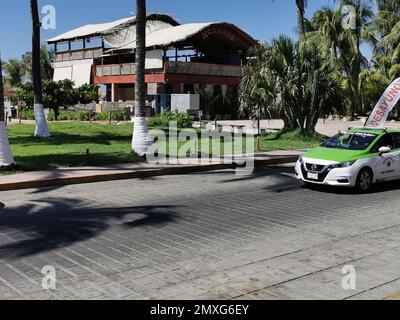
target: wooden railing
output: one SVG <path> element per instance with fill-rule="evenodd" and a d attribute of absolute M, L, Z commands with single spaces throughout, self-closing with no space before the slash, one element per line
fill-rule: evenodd
<path fill-rule="evenodd" d="M 165 63 L 165 73 L 176 74 L 201 75 L 210 76 L 218 76 L 241 77 L 242 75 L 242 67 L 233 65 L 224 65 L 203 63 L 183 62 L 169 61 Z"/>
<path fill-rule="evenodd" d="M 55 60 L 56 62 L 69 61 L 78 60 L 89 59 L 93 59 L 101 57 L 103 53 L 103 49 L 101 48 L 92 48 L 88 49 L 80 50 L 64 52 L 59 52 L 55 53 Z"/>
<path fill-rule="evenodd" d="M 136 71 L 136 65 L 135 63 L 132 63 L 128 64 L 108 65 L 97 65 L 96 68 L 96 77 L 109 76 L 132 75 L 134 75 Z"/>
<path fill-rule="evenodd" d="M 160 70 L 160 73 L 173 74 L 181 74 L 196 75 L 213 76 L 242 77 L 242 66 L 227 65 L 223 65 L 203 63 L 182 62 L 168 61 L 164 63 L 164 70 Z M 131 63 L 129 64 L 105 65 L 96 65 L 96 77 L 109 76 L 134 75 L 136 71 L 136 63 Z"/>

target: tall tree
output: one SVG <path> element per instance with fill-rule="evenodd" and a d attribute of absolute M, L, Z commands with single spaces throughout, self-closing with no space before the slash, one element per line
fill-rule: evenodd
<path fill-rule="evenodd" d="M 147 18 L 146 9 L 146 0 L 136 0 L 137 9 L 136 22 L 136 76 L 135 91 L 135 117 L 132 147 L 135 152 L 140 156 L 145 156 L 151 143 L 148 133 L 148 130 L 146 114 L 146 96 L 145 73 L 146 47 L 146 22 Z"/>
<path fill-rule="evenodd" d="M 4 70 L 6 71 L 7 75 L 7 82 L 9 86 L 14 88 L 21 84 L 22 82 L 22 71 L 20 61 L 19 61 L 15 59 L 11 59 L 11 60 L 4 64 Z"/>
<path fill-rule="evenodd" d="M 54 58 L 54 51 L 49 51 L 45 45 L 42 45 L 40 54 L 41 64 L 41 74 L 42 80 L 52 80 L 53 78 L 54 70 L 51 64 Z M 27 81 L 32 81 L 32 52 L 26 52 L 22 57 L 20 62 L 21 68 L 23 75 Z"/>
<path fill-rule="evenodd" d="M 368 104 L 366 103 L 364 85 L 365 71 L 368 67 L 368 62 L 362 54 L 361 47 L 363 43 L 376 43 L 373 25 L 373 12 L 370 5 L 370 1 L 362 0 L 340 0 L 337 8 L 333 9 L 325 7 L 315 13 L 310 23 L 313 33 L 320 37 L 321 41 L 327 42 L 332 54 L 333 59 L 340 69 L 342 80 L 342 85 L 346 92 L 347 108 L 347 112 L 349 116 L 353 117 L 357 114 L 366 112 Z M 355 28 L 345 29 L 342 25 L 342 10 L 345 5 L 352 5 L 355 9 Z"/>
<path fill-rule="evenodd" d="M 312 34 L 316 34 L 321 37 L 322 36 L 321 40 L 326 41 L 330 48 L 332 56 L 335 61 L 339 58 L 339 46 L 341 35 L 342 26 L 341 21 L 341 14 L 339 10 L 336 10 L 328 6 L 326 6 L 316 12 L 315 13 L 310 21 L 307 20 L 307 33 Z"/>
<path fill-rule="evenodd" d="M 296 0 L 297 14 L 297 28 L 300 39 L 304 37 L 306 33 L 305 28 L 305 9 L 307 5 L 307 1 L 305 0 Z"/>
<path fill-rule="evenodd" d="M 15 165 L 15 162 L 10 148 L 5 122 L 5 117 L 4 94 L 4 88 L 2 71 L 1 54 L 0 56 L 0 167 L 7 167 Z"/>
<path fill-rule="evenodd" d="M 305 10 L 307 6 L 307 0 L 295 0 L 297 11 L 297 31 L 299 35 L 299 38 L 303 38 L 304 37 L 306 33 L 305 18 Z M 276 0 L 272 0 L 274 1 Z"/>
<path fill-rule="evenodd" d="M 40 33 L 41 24 L 39 20 L 38 5 L 38 0 L 31 0 L 30 3 L 31 6 L 32 24 L 32 77 L 34 88 L 34 107 L 35 121 L 36 127 L 34 136 L 38 138 L 47 138 L 51 136 L 48 128 L 44 111 L 43 102 L 42 86 L 41 67 L 41 56 Z"/>

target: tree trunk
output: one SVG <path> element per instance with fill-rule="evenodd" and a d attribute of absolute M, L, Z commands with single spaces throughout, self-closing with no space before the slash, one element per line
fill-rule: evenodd
<path fill-rule="evenodd" d="M 11 150 L 9 143 L 5 122 L 5 117 L 4 94 L 4 88 L 2 72 L 2 64 L 1 66 L 2 61 L 0 55 L 0 167 L 7 167 L 15 165 L 15 162 Z"/>
<path fill-rule="evenodd" d="M 297 10 L 297 26 L 299 37 L 302 38 L 305 36 L 305 23 L 304 19 L 305 13 L 305 0 L 296 0 Z"/>
<path fill-rule="evenodd" d="M 37 138 L 47 138 L 51 136 L 48 128 L 44 111 L 43 102 L 42 90 L 41 69 L 41 63 L 40 56 L 41 52 L 40 47 L 40 32 L 41 24 L 39 20 L 38 5 L 37 0 L 31 0 L 32 31 L 32 77 L 34 89 L 34 107 L 35 123 L 36 127 L 34 136 Z"/>
<path fill-rule="evenodd" d="M 135 117 L 132 147 L 135 152 L 140 156 L 145 156 L 151 143 L 148 133 L 146 114 L 146 96 L 145 73 L 146 45 L 146 22 L 147 18 L 146 9 L 146 0 L 136 0 L 137 7 L 136 24 L 136 72 L 135 95 Z"/>

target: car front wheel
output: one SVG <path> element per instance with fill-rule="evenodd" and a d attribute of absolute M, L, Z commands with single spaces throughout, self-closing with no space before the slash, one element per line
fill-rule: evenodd
<path fill-rule="evenodd" d="M 372 187 L 373 183 L 373 174 L 371 170 L 367 168 L 362 170 L 361 170 L 357 178 L 356 185 L 357 192 L 358 191 L 364 193 L 366 193 L 370 191 Z"/>

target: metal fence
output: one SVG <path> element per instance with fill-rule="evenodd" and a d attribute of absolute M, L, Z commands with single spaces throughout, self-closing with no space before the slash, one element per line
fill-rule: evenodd
<path fill-rule="evenodd" d="M 129 101 L 127 102 L 103 102 L 100 104 L 101 106 L 102 111 L 113 111 L 121 109 L 133 109 L 134 107 L 134 103 L 133 101 Z"/>
<path fill-rule="evenodd" d="M 96 111 L 96 103 L 90 103 L 88 104 L 79 104 L 74 106 L 68 107 L 68 111 L 74 112 L 85 111 Z"/>

